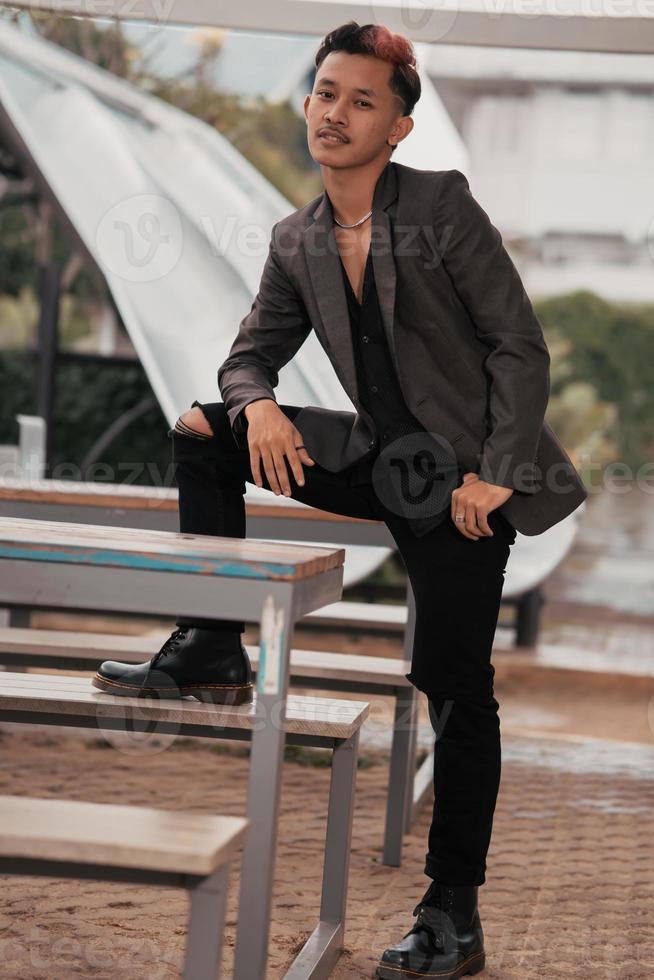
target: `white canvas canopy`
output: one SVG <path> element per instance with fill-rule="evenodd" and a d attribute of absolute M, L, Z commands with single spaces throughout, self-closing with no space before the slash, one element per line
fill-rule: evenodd
<path fill-rule="evenodd" d="M 193 400 L 219 401 L 216 373 L 258 288 L 272 224 L 292 211 L 294 207 L 217 132 L 207 125 L 49 43 L 0 21 L 0 123 L 22 141 L 44 186 L 65 213 L 76 235 L 102 272 L 170 427 Z M 323 350 L 312 333 L 296 358 L 281 371 L 277 399 L 283 403 L 353 409 Z M 348 547 L 345 578 L 347 584 L 369 575 L 390 553 L 392 549 Z M 271 494 L 248 485 L 248 498 Z"/>

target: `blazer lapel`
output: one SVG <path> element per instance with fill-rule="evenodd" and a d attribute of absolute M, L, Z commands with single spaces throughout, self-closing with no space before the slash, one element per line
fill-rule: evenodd
<path fill-rule="evenodd" d="M 311 281 L 327 341 L 334 354 L 334 366 L 348 394 L 358 396 L 355 361 L 349 319 L 349 314 L 335 235 L 332 204 L 325 190 L 312 216 L 313 220 L 304 232 L 304 248 Z M 373 266 L 383 321 L 391 352 L 394 357 L 393 323 L 396 288 L 396 274 L 393 253 L 392 231 L 387 208 L 398 197 L 397 176 L 393 162 L 389 161 L 377 180 L 373 196 L 371 242 Z"/>

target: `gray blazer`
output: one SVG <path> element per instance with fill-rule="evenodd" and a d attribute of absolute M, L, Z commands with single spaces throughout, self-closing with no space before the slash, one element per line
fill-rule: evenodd
<path fill-rule="evenodd" d="M 376 183 L 373 200 L 371 252 L 384 325 L 401 389 L 410 410 L 428 431 L 446 437 L 464 471 L 474 471 L 489 482 L 514 489 L 512 496 L 499 509 L 518 531 L 527 535 L 539 534 L 575 510 L 588 495 L 581 478 L 544 416 L 549 396 L 549 355 L 538 319 L 498 231 L 470 191 L 466 177 L 459 170 L 421 171 L 389 160 Z M 347 305 L 335 236 L 331 201 L 326 192 L 274 225 L 258 292 L 218 373 L 219 388 L 237 443 L 244 433 L 243 407 L 258 398 L 274 396 L 279 370 L 294 356 L 313 328 L 357 412 L 339 411 L 306 405 L 294 421 L 313 460 L 336 473 L 367 454 L 372 446 L 371 419 L 360 403 Z"/>

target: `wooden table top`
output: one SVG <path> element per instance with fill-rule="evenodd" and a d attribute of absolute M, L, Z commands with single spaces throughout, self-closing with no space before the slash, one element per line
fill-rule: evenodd
<path fill-rule="evenodd" d="M 215 576 L 273 580 L 301 580 L 343 566 L 346 550 L 296 544 L 211 536 L 86 524 L 0 517 L 0 558 L 107 567 L 117 567 Z"/>

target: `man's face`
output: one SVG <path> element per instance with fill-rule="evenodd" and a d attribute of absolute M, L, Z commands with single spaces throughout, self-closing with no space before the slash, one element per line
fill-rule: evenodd
<path fill-rule="evenodd" d="M 311 95 L 306 96 L 304 104 L 309 152 L 317 163 L 334 168 L 346 168 L 363 165 L 380 156 L 390 156 L 390 149 L 387 142 L 398 143 L 414 125 L 409 117 L 402 117 L 402 103 L 390 88 L 389 83 L 393 70 L 393 65 L 373 56 L 339 52 L 328 53 L 317 72 Z M 319 135 L 320 130 L 325 127 L 338 133 L 342 139 L 330 139 Z"/>

